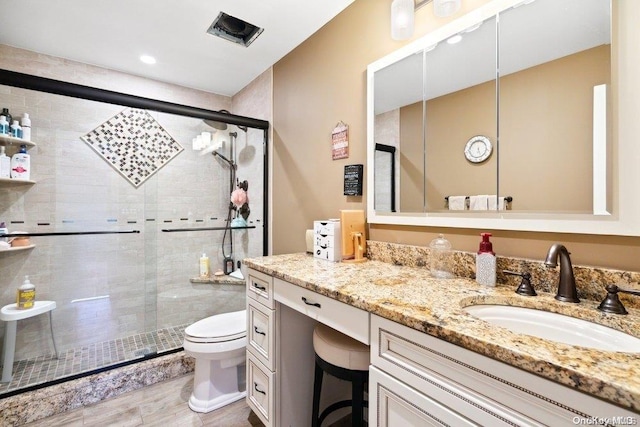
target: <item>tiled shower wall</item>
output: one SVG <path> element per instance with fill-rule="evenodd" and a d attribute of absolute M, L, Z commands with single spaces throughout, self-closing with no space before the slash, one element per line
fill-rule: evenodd
<path fill-rule="evenodd" d="M 0 103 L 18 117 L 27 111 L 32 118 L 32 140 L 38 145 L 30 150 L 33 186 L 0 188 L 0 221 L 8 221 L 10 231 L 31 231 L 139 230 L 140 234 L 32 237 L 35 248 L 25 251 L 0 254 L 0 306 L 14 302 L 16 288 L 27 273 L 36 287 L 37 299 L 55 300 L 58 305 L 53 315 L 58 350 L 194 321 L 212 314 L 244 308 L 244 288 L 190 283 L 189 279 L 198 275 L 198 257 L 206 251 L 214 269 L 222 266 L 222 231 L 163 233 L 162 229 L 223 226 L 229 202 L 229 169 L 211 155 L 202 156 L 191 148 L 191 138 L 208 128 L 200 120 L 150 112 L 165 130 L 184 147 L 183 151 L 136 189 L 79 138 L 121 111 L 124 107 L 0 86 Z M 113 90 L 127 91 L 138 95 L 212 109 L 231 109 L 231 99 L 156 82 L 0 45 L 0 67 Z M 238 179 L 248 180 L 251 212 L 249 219 L 256 229 L 234 231 L 234 258 L 262 255 L 262 187 L 263 131 L 251 129 L 246 133 L 231 126 L 226 132 L 237 131 Z M 19 321 L 16 360 L 52 352 L 47 315 Z M 243 93 L 243 99 L 250 99 L 269 86 L 257 80 L 254 88 Z"/>

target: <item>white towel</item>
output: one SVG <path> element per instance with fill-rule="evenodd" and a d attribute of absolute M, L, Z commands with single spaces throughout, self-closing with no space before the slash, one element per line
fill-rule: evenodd
<path fill-rule="evenodd" d="M 472 210 L 487 210 L 488 208 L 488 198 L 490 198 L 486 195 L 479 195 L 475 196 L 470 196 L 470 205 L 469 209 Z"/>
<path fill-rule="evenodd" d="M 449 210 L 465 210 L 466 206 L 466 196 L 449 196 L 448 199 L 448 204 Z"/>
<path fill-rule="evenodd" d="M 488 210 L 505 210 L 505 197 L 498 197 L 495 195 L 489 195 L 488 198 Z"/>

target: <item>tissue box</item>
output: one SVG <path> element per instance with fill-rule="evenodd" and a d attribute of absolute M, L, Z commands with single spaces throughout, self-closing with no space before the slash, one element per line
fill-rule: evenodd
<path fill-rule="evenodd" d="M 340 220 L 333 220 L 319 221 L 314 221 L 314 257 L 335 262 L 341 261 L 341 235 Z"/>

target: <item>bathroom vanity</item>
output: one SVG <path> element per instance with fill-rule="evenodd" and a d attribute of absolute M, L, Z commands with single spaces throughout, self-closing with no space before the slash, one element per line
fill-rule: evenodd
<path fill-rule="evenodd" d="M 541 292 L 535 297 L 518 296 L 511 287 L 485 288 L 468 279 L 460 278 L 445 280 L 431 278 L 426 268 L 394 265 L 379 261 L 356 264 L 334 263 L 316 259 L 306 254 L 289 254 L 244 260 L 247 267 L 247 403 L 267 426 L 309 425 L 311 411 L 314 355 L 312 341 L 313 326 L 320 322 L 371 346 L 368 425 L 392 426 L 422 425 L 577 425 L 605 419 L 610 425 L 630 425 L 638 422 L 640 410 L 640 359 L 636 354 L 578 347 L 511 332 L 471 316 L 463 310 L 465 306 L 490 303 L 535 308 L 588 318 L 637 336 L 640 317 L 637 309 L 631 309 L 629 316 L 604 315 L 596 310 L 597 302 L 584 301 L 577 305 L 557 302 L 551 294 Z"/>

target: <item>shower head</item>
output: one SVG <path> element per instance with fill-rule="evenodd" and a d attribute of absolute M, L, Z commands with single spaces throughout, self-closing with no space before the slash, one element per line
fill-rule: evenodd
<path fill-rule="evenodd" d="M 219 130 L 226 130 L 227 128 L 227 124 L 223 122 L 216 121 L 207 119 L 203 119 L 204 123 L 213 128 Z M 217 111 L 220 113 L 230 114 L 231 113 L 227 110 L 222 110 Z"/>
<path fill-rule="evenodd" d="M 229 165 L 230 168 L 235 169 L 236 167 L 235 163 L 223 155 L 216 151 L 213 151 L 212 153 L 213 155 L 218 157 Z"/>

